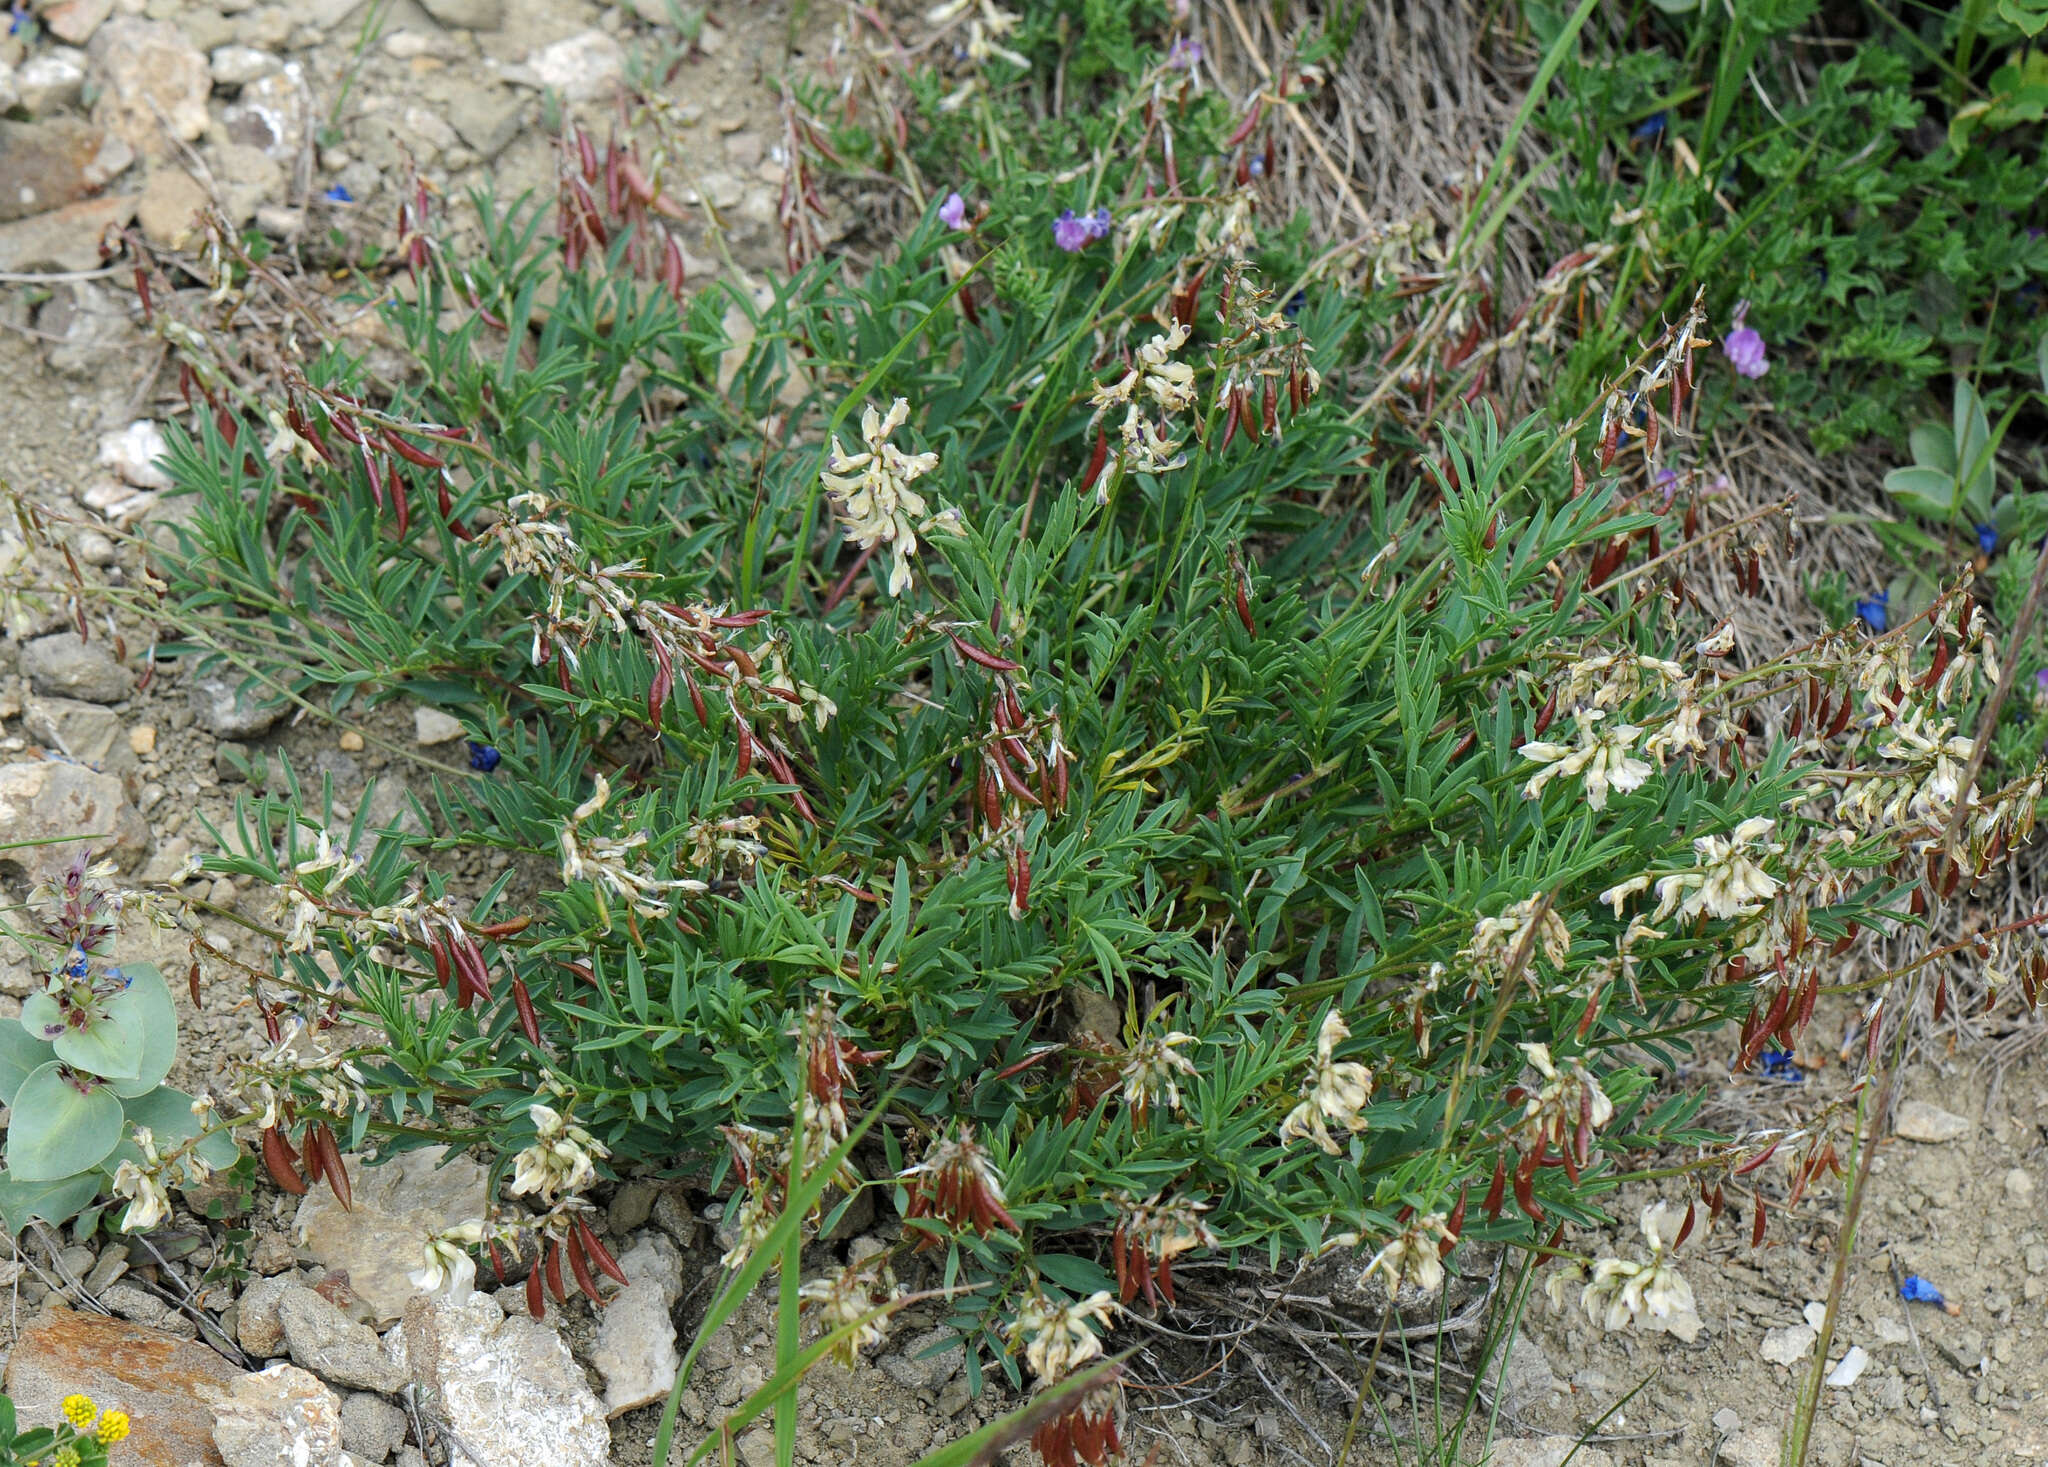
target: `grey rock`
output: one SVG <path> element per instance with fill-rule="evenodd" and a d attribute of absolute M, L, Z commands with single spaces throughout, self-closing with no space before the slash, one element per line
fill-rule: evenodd
<path fill-rule="evenodd" d="M 209 166 L 218 189 L 223 210 L 238 227 L 250 221 L 261 207 L 283 193 L 285 180 L 284 167 L 261 148 L 229 142 L 210 148 L 208 156 Z"/>
<path fill-rule="evenodd" d="M 96 858 L 112 858 L 124 872 L 137 868 L 149 852 L 150 832 L 141 815 L 127 799 L 120 778 L 74 764 L 52 761 L 37 761 L 0 766 L 0 827 L 10 841 L 47 841 L 56 843 L 20 846 L 0 853 L 0 863 L 15 863 L 36 880 L 59 876 L 83 850 L 90 849 Z"/>
<path fill-rule="evenodd" d="M 46 121 L 22 123 L 0 120 L 0 222 L 20 219 L 79 201 L 105 181 L 98 163 L 106 137 L 101 130 L 73 117 L 53 117 Z"/>
<path fill-rule="evenodd" d="M 662 1191 L 660 1183 L 640 1178 L 620 1184 L 607 1209 L 607 1223 L 613 1236 L 627 1236 L 644 1225 L 651 1215 L 656 1200 Z"/>
<path fill-rule="evenodd" d="M 76 699 L 32 696 L 26 702 L 22 728 L 34 741 L 75 761 L 110 773 L 124 774 L 138 768 L 121 716 L 105 706 Z"/>
<path fill-rule="evenodd" d="M 440 1382 L 440 1407 L 452 1429 L 479 1457 L 478 1467 L 607 1467 L 611 1432 L 603 1409 L 559 1335 L 521 1313 L 508 1317 L 491 1298 L 477 1292 L 458 1305 L 443 1295 L 424 1302 L 386 1337 L 385 1346 L 402 1373 Z"/>
<path fill-rule="evenodd" d="M 134 214 L 138 196 L 125 194 L 81 201 L 71 205 L 0 226 L 0 271 L 24 271 L 33 269 L 88 270 L 100 264 L 99 243 L 105 229 L 126 223 Z"/>
<path fill-rule="evenodd" d="M 1517 1331 L 1509 1343 L 1503 1382 L 1506 1408 L 1513 1414 L 1524 1417 L 1547 1406 L 1560 1387 L 1549 1360 L 1540 1346 L 1525 1333 Z"/>
<path fill-rule="evenodd" d="M 84 642 L 76 633 L 67 631 L 33 639 L 22 648 L 21 666 L 33 689 L 41 694 L 103 704 L 125 700 L 132 688 L 132 678 L 103 638 Z"/>
<path fill-rule="evenodd" d="M 653 1223 L 684 1249 L 694 1248 L 702 1226 L 684 1198 L 677 1189 L 664 1189 L 655 1199 L 651 1213 Z"/>
<path fill-rule="evenodd" d="M 419 0 L 427 13 L 443 25 L 470 30 L 495 30 L 502 27 L 504 20 L 504 0 Z"/>
<path fill-rule="evenodd" d="M 928 1331 L 905 1341 L 882 1356 L 880 1363 L 884 1373 L 900 1384 L 914 1390 L 935 1392 L 963 1368 L 964 1354 L 956 1331 L 942 1328 Z"/>
<path fill-rule="evenodd" d="M 162 1327 L 171 1313 L 171 1306 L 157 1296 L 134 1284 L 117 1282 L 99 1291 L 98 1296 L 101 1303 L 118 1316 L 136 1323 L 154 1327 Z"/>
<path fill-rule="evenodd" d="M 340 1405 L 340 1420 L 343 1445 L 352 1455 L 365 1462 L 382 1463 L 402 1444 L 408 1428 L 408 1419 L 402 1410 L 374 1394 L 360 1392 L 349 1395 Z"/>
<path fill-rule="evenodd" d="M 1909 1100 L 1899 1104 L 1894 1117 L 1894 1132 L 1902 1138 L 1924 1143 L 1943 1143 L 1955 1140 L 1969 1133 L 1973 1128 L 1972 1121 L 1925 1101 Z"/>
<path fill-rule="evenodd" d="M 295 1362 L 335 1385 L 380 1392 L 396 1391 L 404 1385 L 408 1376 L 385 1355 L 373 1330 L 348 1318 L 340 1309 L 312 1289 L 288 1288 L 278 1299 L 278 1314 L 290 1355 Z"/>
<path fill-rule="evenodd" d="M 308 117 L 306 95 L 297 62 L 293 62 L 243 85 L 237 102 L 223 110 L 220 122 L 228 142 L 257 148 L 287 167 L 295 162 L 305 138 Z"/>
<path fill-rule="evenodd" d="M 508 75 L 520 77 L 538 88 L 553 89 L 570 102 L 586 102 L 600 99 L 617 88 L 624 76 L 625 51 L 616 39 L 598 30 L 587 30 L 532 52 L 522 73 L 508 70 Z"/>
<path fill-rule="evenodd" d="M 142 867 L 136 878 L 139 885 L 166 885 L 182 883 L 186 878 L 185 869 L 192 850 L 190 841 L 182 836 L 171 836 L 162 841 Z"/>
<path fill-rule="evenodd" d="M 216 86 L 240 87 L 281 68 L 281 59 L 267 51 L 240 44 L 227 44 L 214 49 L 209 58 L 213 81 Z"/>
<path fill-rule="evenodd" d="M 602 1312 L 598 1337 L 589 1359 L 605 1381 L 605 1412 L 612 1417 L 666 1397 L 680 1368 L 676 1327 L 670 1313 L 682 1291 L 682 1254 L 667 1237 L 657 1232 L 640 1234 L 618 1260 L 630 1282 Z"/>
<path fill-rule="evenodd" d="M 67 375 L 94 378 L 110 369 L 117 356 L 130 350 L 139 337 L 124 301 L 98 283 L 79 281 L 58 289 L 37 315 L 36 329 L 51 340 L 46 343 L 46 358 L 52 368 Z"/>
<path fill-rule="evenodd" d="M 76 106 L 82 93 L 87 71 L 85 53 L 66 47 L 60 47 L 26 60 L 15 73 L 15 88 L 20 104 L 32 119 Z"/>
<path fill-rule="evenodd" d="M 13 65 L 3 57 L 0 57 L 0 112 L 9 111 L 20 104 L 20 95 Z"/>
<path fill-rule="evenodd" d="M 216 1396 L 213 1440 L 228 1467 L 353 1467 L 344 1447 L 340 1404 L 332 1391 L 304 1370 L 282 1362 L 257 1373 L 242 1375 Z"/>
<path fill-rule="evenodd" d="M 265 703 L 267 691 L 261 683 L 243 684 L 241 672 L 231 668 L 219 668 L 193 677 L 188 684 L 188 699 L 196 721 L 203 730 L 223 738 L 241 740 L 261 735 L 274 726 L 292 707 L 287 703 Z"/>
<path fill-rule="evenodd" d="M 485 162 L 493 161 L 519 133 L 523 104 L 521 99 L 503 88 L 458 81 L 447 91 L 443 107 L 449 123 L 464 142 Z"/>
<path fill-rule="evenodd" d="M 266 782 L 267 764 L 261 753 L 240 742 L 225 740 L 216 745 L 213 761 L 214 772 L 221 783 L 254 782 L 260 787 Z"/>
<path fill-rule="evenodd" d="M 69 45 L 80 46 L 85 44 L 112 13 L 115 0 L 60 0 L 42 11 L 39 19 L 55 38 Z"/>
<path fill-rule="evenodd" d="M 173 140 L 194 141 L 206 131 L 211 80 L 207 59 L 178 25 L 125 16 L 106 23 L 93 37 L 89 52 L 92 73 L 100 90 L 93 110 L 95 122 L 119 135 L 145 156 L 164 157 L 173 152 Z"/>
<path fill-rule="evenodd" d="M 315 1189 L 300 1201 L 293 1232 L 302 1247 L 326 1269 L 347 1269 L 353 1289 L 380 1321 L 396 1320 L 419 1291 L 408 1275 L 419 1267 L 422 1241 L 431 1234 L 486 1213 L 485 1171 L 474 1162 L 461 1156 L 446 1159 L 445 1148 L 432 1147 L 406 1153 L 376 1167 L 365 1167 L 353 1156 L 343 1158 L 353 1190 L 353 1208 L 345 1211 L 328 1188 Z"/>

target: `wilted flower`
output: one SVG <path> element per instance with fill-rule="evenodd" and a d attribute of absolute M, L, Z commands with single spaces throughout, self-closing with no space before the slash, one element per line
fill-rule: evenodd
<path fill-rule="evenodd" d="M 1171 1271 L 1173 1258 L 1199 1247 L 1215 1247 L 1216 1239 L 1200 1217 L 1207 1205 L 1182 1198 L 1136 1203 L 1127 1198 L 1120 1200 L 1121 1219 L 1112 1236 L 1112 1256 L 1115 1264 L 1120 1301 L 1127 1303 L 1142 1290 L 1149 1304 L 1155 1302 L 1155 1289 L 1170 1304 L 1176 1303 Z"/>
<path fill-rule="evenodd" d="M 937 453 L 905 454 L 888 440 L 909 418 L 908 400 L 898 397 L 885 417 L 869 405 L 863 409 L 862 434 L 867 450 L 849 456 L 835 437 L 822 479 L 844 524 L 847 540 L 869 550 L 887 544 L 895 560 L 887 582 L 888 595 L 899 596 L 912 585 L 911 557 L 917 552 L 916 534 L 927 514 L 926 500 L 908 486 L 938 465 Z"/>
<path fill-rule="evenodd" d="M 1753 817 L 1740 823 L 1730 835 L 1698 837 L 1692 844 L 1700 864 L 1696 869 L 1666 875 L 1655 882 L 1659 900 L 1653 920 L 1660 920 L 1675 911 L 1681 919 L 1690 919 L 1702 913 L 1719 918 L 1753 915 L 1779 888 L 1780 882 L 1762 869 L 1757 860 L 1782 849 L 1766 841 L 1775 823 L 1766 817 Z"/>
<path fill-rule="evenodd" d="M 1122 1068 L 1123 1093 L 1137 1120 L 1142 1121 L 1152 1106 L 1163 1101 L 1169 1111 L 1178 1112 L 1183 1106 L 1178 1080 L 1182 1075 L 1193 1079 L 1198 1073 L 1192 1062 L 1175 1051 L 1179 1045 L 1194 1043 L 1194 1036 L 1177 1031 L 1171 1031 L 1163 1036 L 1146 1035 L 1130 1048 Z"/>
<path fill-rule="evenodd" d="M 1604 710 L 1579 708 L 1574 715 L 1578 730 L 1577 745 L 1535 740 L 1520 747 L 1521 755 L 1544 765 L 1528 782 L 1523 793 L 1532 799 L 1539 796 L 1549 781 L 1583 775 L 1588 803 L 1594 811 L 1605 809 L 1610 789 L 1624 794 L 1643 785 L 1654 771 L 1653 766 L 1627 753 L 1643 731 L 1628 723 L 1599 728 L 1606 715 Z"/>
<path fill-rule="evenodd" d="M 1042 1381 L 1055 1381 L 1102 1355 L 1102 1344 L 1091 1324 L 1109 1330 L 1119 1306 L 1107 1291 L 1098 1291 L 1077 1302 L 1060 1305 L 1035 1289 L 1020 1304 L 1009 1332 L 1012 1345 L 1022 1344 L 1033 1374 Z"/>
<path fill-rule="evenodd" d="M 1730 329 L 1722 343 L 1723 352 L 1739 374 L 1750 379 L 1762 378 L 1769 370 L 1766 344 L 1759 333 L 1745 324 L 1750 302 L 1743 300 L 1735 308 Z"/>
<path fill-rule="evenodd" d="M 131 1160 L 124 1159 L 118 1167 L 112 1183 L 112 1190 L 119 1196 L 131 1199 L 119 1225 L 121 1232 L 146 1231 L 155 1227 L 170 1214 L 171 1205 L 166 1189 L 156 1177 L 140 1168 Z"/>
<path fill-rule="evenodd" d="M 803 1282 L 798 1295 L 805 1306 L 817 1305 L 822 1330 L 827 1336 L 852 1325 L 858 1328 L 833 1349 L 832 1356 L 848 1368 L 857 1363 L 861 1351 L 885 1340 L 890 1315 L 882 1311 L 903 1292 L 887 1262 L 888 1254 L 878 1254 L 862 1262 L 850 1265 L 828 1276 Z"/>
<path fill-rule="evenodd" d="M 451 1303 L 459 1306 L 467 1302 L 473 1287 L 477 1265 L 467 1249 L 482 1240 L 484 1229 L 482 1220 L 472 1220 L 433 1234 L 424 1245 L 421 1268 L 408 1275 L 416 1288 L 431 1294 L 445 1291 Z"/>
<path fill-rule="evenodd" d="M 1572 1175 L 1590 1159 L 1592 1135 L 1612 1118 L 1615 1109 L 1594 1075 L 1575 1057 L 1560 1067 L 1553 1059 L 1547 1044 L 1525 1043 L 1520 1046 L 1530 1066 L 1543 1078 L 1534 1092 L 1520 1085 L 1508 1091 L 1509 1100 L 1523 1103 L 1523 1115 L 1516 1127 L 1529 1147 L 1532 1161 L 1551 1148 L 1561 1152 Z"/>
<path fill-rule="evenodd" d="M 967 228 L 965 202 L 960 192 L 954 191 L 949 193 L 941 204 L 937 212 L 938 219 L 950 229 L 961 230 Z"/>
<path fill-rule="evenodd" d="M 552 1205 L 559 1194 L 580 1192 L 597 1178 L 592 1159 L 608 1157 L 610 1151 L 547 1105 L 536 1103 L 527 1112 L 535 1127 L 536 1141 L 514 1157 L 514 1176 L 507 1189 L 514 1196 L 533 1194 L 541 1203 Z"/>
<path fill-rule="evenodd" d="M 1370 1260 L 1359 1280 L 1362 1288 L 1377 1274 L 1383 1276 L 1389 1294 L 1397 1294 L 1403 1286 L 1411 1285 L 1432 1294 L 1442 1285 L 1444 1274 L 1441 1259 L 1446 1246 L 1456 1241 L 1456 1234 L 1450 1230 L 1445 1213 L 1433 1212 L 1415 1219 L 1404 1231 L 1393 1238 Z"/>
<path fill-rule="evenodd" d="M 1370 1099 L 1375 1079 L 1370 1069 L 1356 1061 L 1335 1061 L 1334 1048 L 1351 1034 L 1340 1014 L 1333 1010 L 1325 1016 L 1318 1031 L 1315 1066 L 1301 1088 L 1302 1099 L 1280 1126 L 1279 1138 L 1283 1143 L 1296 1139 L 1312 1139 L 1325 1152 L 1334 1156 L 1342 1150 L 1328 1128 L 1332 1122 L 1355 1134 L 1368 1128 L 1360 1112 Z"/>
<path fill-rule="evenodd" d="M 922 1162 L 899 1173 L 897 1181 L 909 1185 L 910 1195 L 906 1218 L 936 1217 L 958 1231 L 972 1225 L 983 1236 L 998 1226 L 1013 1233 L 1021 1231 L 1004 1206 L 1003 1184 L 985 1149 L 975 1139 L 972 1125 L 961 1121 L 956 1132 L 933 1143 Z M 923 1231 L 917 1247 L 933 1246 L 937 1240 L 929 1231 Z"/>

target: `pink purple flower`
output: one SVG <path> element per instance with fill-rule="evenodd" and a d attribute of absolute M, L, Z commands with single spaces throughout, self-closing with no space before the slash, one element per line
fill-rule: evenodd
<path fill-rule="evenodd" d="M 958 191 L 948 193 L 937 212 L 938 219 L 949 228 L 959 230 L 966 228 L 966 216 L 964 199 Z"/>
<path fill-rule="evenodd" d="M 1167 56 L 1167 64 L 1178 69 L 1190 69 L 1202 60 L 1203 48 L 1200 41 L 1189 37 L 1179 37 L 1174 42 Z"/>
<path fill-rule="evenodd" d="M 1063 211 L 1053 224 L 1054 241 L 1057 247 L 1069 253 L 1078 252 L 1092 241 L 1106 237 L 1111 229 L 1112 217 L 1108 207 L 1100 207 L 1093 214 L 1077 215 L 1071 210 Z"/>
<path fill-rule="evenodd" d="M 1737 372 L 1746 378 L 1759 379 L 1769 371 L 1766 343 L 1759 333 L 1745 324 L 1749 301 L 1743 300 L 1735 307 L 1731 329 L 1723 339 L 1722 350 Z"/>

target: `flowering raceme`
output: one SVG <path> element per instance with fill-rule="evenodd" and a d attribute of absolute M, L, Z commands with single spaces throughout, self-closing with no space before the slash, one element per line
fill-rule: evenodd
<path fill-rule="evenodd" d="M 1615 724 L 1602 728 L 1598 726 L 1607 716 L 1603 709 L 1579 709 L 1574 715 L 1579 737 L 1575 745 L 1535 740 L 1521 746 L 1521 756 L 1544 765 L 1525 785 L 1525 796 L 1536 799 L 1553 779 L 1583 776 L 1588 804 L 1596 811 L 1605 809 L 1610 789 L 1625 794 L 1643 785 L 1655 771 L 1651 764 L 1628 753 L 1644 730 L 1629 724 Z"/>
<path fill-rule="evenodd" d="M 885 586 L 890 597 L 900 596 L 910 588 L 918 531 L 929 527 L 926 500 L 909 485 L 938 466 L 939 458 L 934 451 L 908 455 L 890 442 L 892 435 L 909 420 L 909 403 L 898 397 L 885 417 L 869 405 L 862 412 L 862 435 L 866 451 L 847 455 L 835 435 L 822 480 L 844 525 L 847 540 L 868 551 L 887 545 L 894 561 Z"/>
<path fill-rule="evenodd" d="M 1370 1069 L 1355 1061 L 1335 1061 L 1334 1050 L 1351 1032 L 1340 1015 L 1333 1010 L 1324 1017 L 1317 1035 L 1315 1065 L 1302 1087 L 1303 1098 L 1285 1118 L 1279 1130 L 1279 1140 L 1311 1139 L 1327 1154 L 1338 1155 L 1343 1151 L 1328 1128 L 1332 1122 L 1355 1134 L 1368 1127 L 1360 1112 L 1370 1099 L 1375 1080 Z"/>

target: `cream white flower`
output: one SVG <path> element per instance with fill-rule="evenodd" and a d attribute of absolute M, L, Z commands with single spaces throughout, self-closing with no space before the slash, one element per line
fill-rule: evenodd
<path fill-rule="evenodd" d="M 1573 715 L 1579 732 L 1576 745 L 1535 740 L 1520 747 L 1521 756 L 1544 765 L 1526 784 L 1524 794 L 1535 799 L 1553 779 L 1583 777 L 1588 803 L 1595 811 L 1604 809 L 1611 790 L 1625 794 L 1643 785 L 1655 771 L 1652 765 L 1627 753 L 1644 731 L 1635 725 L 1617 724 L 1603 728 L 1604 709 L 1580 709 Z"/>
<path fill-rule="evenodd" d="M 124 1159 L 118 1167 L 112 1183 L 114 1194 L 131 1200 L 118 1226 L 122 1232 L 146 1231 L 155 1227 L 170 1215 L 171 1203 L 166 1190 L 156 1177 L 136 1166 L 133 1161 Z"/>
<path fill-rule="evenodd" d="M 1767 840 L 1775 822 L 1764 816 L 1742 821 L 1730 835 L 1699 837 L 1693 843 L 1699 867 L 1660 878 L 1656 884 L 1659 901 L 1653 920 L 1661 920 L 1674 912 L 1685 921 L 1703 913 L 1721 919 L 1755 914 L 1778 891 L 1781 883 L 1762 868 L 1758 861 L 1783 849 Z"/>
<path fill-rule="evenodd" d="M 424 1245 L 421 1268 L 411 1273 L 408 1278 L 419 1289 L 430 1294 L 443 1293 L 457 1306 L 466 1303 L 473 1289 L 477 1265 L 468 1249 L 482 1240 L 485 1225 L 479 1220 L 472 1220 L 434 1234 Z"/>
<path fill-rule="evenodd" d="M 850 1369 L 862 1351 L 885 1340 L 891 1315 L 874 1312 L 901 1297 L 903 1292 L 888 1265 L 886 1254 L 850 1265 L 830 1275 L 803 1282 L 798 1295 L 805 1305 L 818 1305 L 821 1328 L 827 1336 L 849 1327 L 855 1327 L 853 1332 L 833 1350 L 833 1357 Z"/>
<path fill-rule="evenodd" d="M 552 1205 L 560 1194 L 576 1194 L 596 1180 L 594 1159 L 610 1156 L 606 1148 L 547 1105 L 535 1103 L 528 1112 L 537 1132 L 535 1142 L 514 1156 L 514 1176 L 507 1189 L 514 1196 L 534 1194 L 542 1203 Z"/>
<path fill-rule="evenodd" d="M 1182 1110 L 1182 1098 L 1178 1083 L 1181 1076 L 1192 1078 L 1198 1073 L 1192 1061 L 1177 1052 L 1179 1046 L 1194 1043 L 1194 1036 L 1178 1031 L 1171 1031 L 1163 1036 L 1145 1036 L 1132 1046 L 1122 1067 L 1123 1095 L 1126 1103 L 1141 1115 L 1161 1102 L 1169 1112 Z"/>
<path fill-rule="evenodd" d="M 908 400 L 898 397 L 885 417 L 870 405 L 864 408 L 862 420 L 863 453 L 846 454 L 835 435 L 822 480 L 842 521 L 847 540 L 869 550 L 886 545 L 895 560 L 887 584 L 888 595 L 898 596 L 908 589 L 912 581 L 911 559 L 917 551 L 917 532 L 928 514 L 926 500 L 909 485 L 938 466 L 937 453 L 906 454 L 888 441 L 910 416 Z"/>
<path fill-rule="evenodd" d="M 1609 1332 L 1646 1318 L 1662 1321 L 1694 1310 L 1696 1301 L 1689 1284 L 1667 1258 L 1670 1238 L 1675 1237 L 1675 1210 L 1660 1202 L 1643 1211 L 1640 1228 L 1650 1248 L 1650 1258 L 1646 1263 L 1609 1257 L 1594 1262 L 1591 1279 L 1581 1291 L 1581 1304 L 1591 1322 Z"/>
<path fill-rule="evenodd" d="M 1334 1048 L 1352 1032 L 1334 1009 L 1323 1020 L 1318 1033 L 1315 1065 L 1302 1087 L 1303 1100 L 1287 1115 L 1278 1132 L 1281 1142 L 1310 1138 L 1327 1154 L 1340 1155 L 1341 1148 L 1328 1127 L 1332 1122 L 1354 1133 L 1365 1130 L 1368 1123 L 1360 1112 L 1370 1099 L 1374 1083 L 1372 1071 L 1359 1062 L 1334 1060 Z"/>
<path fill-rule="evenodd" d="M 1103 1355 L 1102 1342 L 1090 1324 L 1109 1329 L 1119 1308 L 1111 1294 L 1102 1290 L 1074 1303 L 1060 1305 L 1035 1290 L 1021 1303 L 1009 1333 L 1012 1346 L 1023 1343 L 1027 1361 L 1036 1377 L 1049 1383 Z"/>

